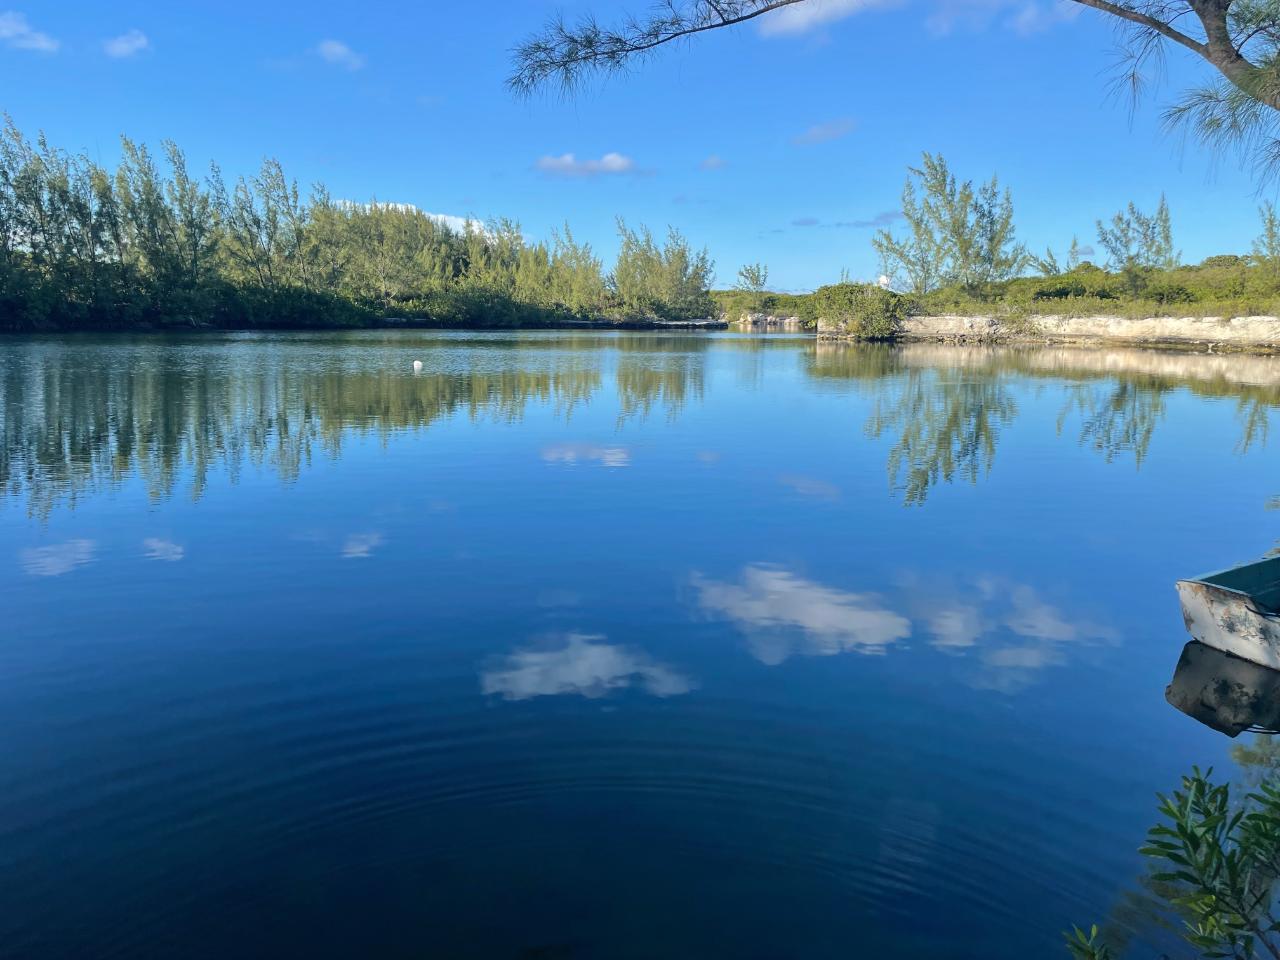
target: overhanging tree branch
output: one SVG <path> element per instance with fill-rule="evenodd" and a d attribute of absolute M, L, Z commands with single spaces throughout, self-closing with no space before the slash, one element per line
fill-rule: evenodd
<path fill-rule="evenodd" d="M 1172 41 L 1181 45 L 1203 57 L 1208 55 L 1208 46 L 1173 28 L 1169 22 L 1162 20 L 1134 8 L 1101 0 L 1070 0 L 1075 3 L 1093 8 L 1154 31 Z"/>
<path fill-rule="evenodd" d="M 554 21 L 541 33 L 520 44 L 514 51 L 515 70 L 508 80 L 508 86 L 517 93 L 527 95 L 549 82 L 556 82 L 564 89 L 572 89 L 587 72 L 619 70 L 628 59 L 648 53 L 660 46 L 712 30 L 735 26 L 755 19 L 765 14 L 810 0 L 696 0 L 685 4 L 666 0 L 648 20 L 629 19 L 621 28 L 605 28 L 590 17 L 571 27 L 561 20 Z"/>

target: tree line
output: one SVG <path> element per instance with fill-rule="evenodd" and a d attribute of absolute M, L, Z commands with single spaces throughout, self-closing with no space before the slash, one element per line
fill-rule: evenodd
<path fill-rule="evenodd" d="M 620 252 L 611 272 L 589 246 L 576 240 L 567 225 L 548 242 L 529 241 L 512 220 L 468 221 L 461 230 L 410 205 L 336 199 L 320 184 L 305 195 L 276 160 L 266 159 L 258 173 L 228 184 L 215 164 L 203 178 L 192 173 L 179 146 L 166 141 L 159 156 L 125 137 L 115 171 L 50 145 L 43 135 L 31 141 L 7 117 L 0 143 L 0 329 L 20 330 L 187 326 L 245 327 L 355 326 L 393 317 L 470 326 L 513 326 L 593 319 L 694 319 L 712 316 L 713 261 L 673 228 L 661 239 L 619 220 Z"/>

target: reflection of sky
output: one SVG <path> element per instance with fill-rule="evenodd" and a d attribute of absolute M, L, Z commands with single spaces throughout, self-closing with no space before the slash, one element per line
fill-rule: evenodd
<path fill-rule="evenodd" d="M 920 610 L 933 646 L 958 655 L 973 654 L 982 668 L 972 682 L 978 686 L 1010 690 L 1020 688 L 1033 680 L 1035 672 L 1064 662 L 1068 646 L 1117 641 L 1117 631 L 1083 616 L 1074 616 L 1044 599 L 1036 588 L 999 577 L 987 576 L 952 582 L 946 578 L 924 583 L 908 577 L 903 584 L 909 607 Z"/>
<path fill-rule="evenodd" d="M 785 474 L 779 477 L 779 483 L 801 496 L 821 500 L 835 501 L 841 499 L 841 492 L 838 486 L 814 477 L 794 474 Z"/>
<path fill-rule="evenodd" d="M 893 603 L 875 594 L 847 590 L 805 579 L 778 565 L 752 564 L 743 569 L 736 582 L 716 581 L 695 573 L 693 581 L 702 611 L 731 620 L 745 633 L 751 654 L 765 664 L 776 665 L 795 655 L 824 656 L 848 652 L 879 653 L 914 634 L 912 619 L 896 610 Z M 985 671 L 977 685 L 1006 688 L 1015 682 L 995 676 L 1004 671 L 1017 672 L 1024 681 L 1030 673 L 1062 661 L 1066 645 L 1115 640 L 1115 631 L 1082 618 L 1071 618 L 1029 586 L 994 577 L 985 577 L 957 586 L 927 585 L 912 577 L 903 578 L 900 608 L 913 616 L 933 646 L 959 656 L 974 652 Z"/>
<path fill-rule="evenodd" d="M 558 444 L 544 447 L 541 453 L 542 459 L 549 463 L 558 463 L 572 465 L 595 462 L 606 467 L 616 468 L 629 466 L 631 458 L 630 451 L 625 447 L 616 445 L 602 446 L 587 444 Z"/>
<path fill-rule="evenodd" d="M 19 561 L 24 571 L 32 576 L 50 577 L 63 575 L 93 561 L 97 546 L 95 541 L 87 539 L 73 539 L 66 542 L 22 550 L 19 554 Z"/>
<path fill-rule="evenodd" d="M 599 698 L 617 690 L 635 687 L 657 697 L 666 697 L 689 693 L 695 685 L 692 679 L 664 664 L 657 662 L 642 652 L 603 642 L 604 636 L 571 633 L 551 647 L 531 647 L 511 653 L 481 673 L 482 693 L 499 695 L 508 700 L 521 700 L 550 695 L 577 695 L 589 698 Z"/>
<path fill-rule="evenodd" d="M 176 562 L 182 560 L 185 555 L 185 547 L 166 539 L 151 537 L 143 541 L 144 552 L 147 559 L 168 562 Z"/>
<path fill-rule="evenodd" d="M 370 557 L 375 549 L 382 545 L 385 537 L 379 532 L 368 532 L 370 533 L 352 534 L 345 539 L 342 549 L 342 557 L 349 559 L 361 559 Z"/>
<path fill-rule="evenodd" d="M 722 615 L 734 621 L 747 632 L 750 649 L 765 664 L 778 664 L 795 654 L 823 656 L 852 651 L 875 653 L 911 634 L 910 621 L 884 607 L 876 596 L 839 590 L 800 577 L 780 567 L 758 564 L 744 568 L 737 583 L 714 581 L 695 574 L 694 580 L 701 606 L 707 613 Z"/>
<path fill-rule="evenodd" d="M 377 339 L 265 336 L 236 345 L 211 334 L 181 345 L 66 347 L 66 370 L 108 370 L 103 416 L 144 426 L 185 397 L 215 396 L 226 417 L 209 422 L 199 406 L 187 418 L 208 446 L 181 445 L 172 465 L 94 455 L 99 483 L 28 518 L 25 487 L 5 500 L 0 543 L 12 576 L 0 575 L 0 718 L 9 730 L 48 720 L 49 736 L 18 737 L 5 755 L 6 781 L 57 793 L 82 812 L 102 784 L 113 820 L 142 836 L 174 796 L 160 780 L 145 802 L 106 773 L 157 759 L 142 728 L 160 716 L 191 762 L 213 774 L 241 756 L 246 722 L 258 723 L 279 765 L 320 771 L 321 790 L 298 793 L 290 814 L 314 823 L 329 784 L 357 803 L 374 780 L 417 790 L 430 776 L 406 778 L 370 724 L 427 750 L 469 728 L 492 734 L 460 753 L 478 771 L 522 760 L 541 767 L 551 747 L 594 764 L 593 743 L 625 760 L 624 742 L 661 744 L 682 778 L 720 762 L 760 783 L 790 783 L 823 802 L 754 809 L 751 789 L 726 786 L 713 825 L 728 852 L 766 860 L 818 922 L 766 897 L 736 897 L 733 907 L 793 933 L 793 953 L 822 959 L 839 952 L 835 916 L 870 931 L 884 955 L 938 953 L 938 936 L 985 944 L 992 959 L 1054 954 L 1066 899 L 1071 920 L 1103 917 L 1129 879 L 1155 795 L 1192 763 L 1222 766 L 1227 742 L 1167 706 L 1162 695 L 1185 637 L 1172 584 L 1176 577 L 1258 555 L 1277 539 L 1275 438 L 1240 454 L 1237 400 L 1173 389 L 1145 459 L 1100 457 L 1072 418 L 1059 431 L 1064 382 L 1006 372 L 1019 416 L 1001 435 L 992 473 L 936 485 L 919 509 L 905 510 L 886 482 L 887 438 L 864 432 L 875 401 L 895 380 L 820 379 L 809 371 L 810 342 L 750 352 L 730 338 L 698 341 L 707 358 L 705 396 L 692 395 L 676 417 L 618 420 L 613 339 L 571 354 L 553 335 L 506 335 L 481 349 L 466 335 L 401 349 L 398 331 Z M 492 391 L 450 413 L 420 408 L 433 384 L 399 375 L 415 355 L 464 380 L 471 370 L 553 369 L 583 355 L 601 359 L 596 395 L 567 415 L 550 400 L 528 399 L 517 419 L 484 415 Z M 543 808 L 500 825 L 476 808 L 476 832 L 451 816 L 424 818 L 422 850 L 536 836 L 547 824 Z M 675 871 L 646 907 L 692 902 L 733 871 L 720 856 L 712 867 Z M 660 859 L 652 830 L 615 831 L 607 851 L 621 869 Z M 55 811 L 37 840 L 46 859 L 75 860 L 75 823 Z M 284 437 L 306 410 L 320 409 L 323 429 L 296 472 Z M 35 433 L 6 432 L 6 444 L 54 440 L 73 457 L 79 420 L 55 417 Z M 568 440 L 632 453 L 624 470 L 584 456 L 546 462 Z M 910 922 L 847 900 L 850 890 L 875 888 L 917 910 Z M 698 805 L 634 804 L 696 832 Z M 811 498 L 779 477 L 812 477 L 840 489 L 839 499 Z M 147 536 L 182 546 L 182 563 L 148 562 Z M 174 384 L 151 401 L 128 386 L 150 379 Z M 38 348 L 13 338 L 0 344 L 0 359 Z M 734 922 L 710 906 L 711 938 Z M 414 391 L 382 391 L 380 368 Z M 227 870 L 254 869 L 254 853 L 227 859 Z M 635 759 L 649 774 L 664 763 L 648 750 Z M 336 764 L 314 763 L 320 744 L 332 744 Z M 387 840 L 385 819 L 359 837 Z M 255 829 L 227 804 L 228 825 Z M 813 656 L 842 651 L 883 651 L 883 656 Z M 241 457 L 223 470 L 219 444 Z M 345 775 L 354 757 L 371 776 Z M 102 734 L 90 759 L 83 736 Z M 1082 874 L 1079 850 L 1097 854 Z"/>

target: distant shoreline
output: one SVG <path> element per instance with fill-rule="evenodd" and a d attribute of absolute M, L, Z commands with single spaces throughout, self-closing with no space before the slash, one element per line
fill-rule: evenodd
<path fill-rule="evenodd" d="M 261 325 L 168 324 L 88 327 L 84 326 L 17 329 L 0 329 L 0 336 L 17 336 L 83 334 L 128 334 L 264 332 L 349 332 L 391 330 L 450 330 L 458 332 L 567 330 L 689 331 L 725 331 L 732 325 L 724 320 L 663 321 L 639 319 L 616 321 L 606 319 L 590 320 L 560 320 L 546 323 L 511 325 L 497 324 L 454 324 L 426 319 L 404 318 L 388 318 L 354 325 L 317 324 Z"/>

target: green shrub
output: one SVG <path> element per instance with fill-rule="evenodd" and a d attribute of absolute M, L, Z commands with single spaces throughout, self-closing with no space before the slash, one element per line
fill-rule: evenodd
<path fill-rule="evenodd" d="M 887 340 L 896 337 L 900 331 L 903 320 L 910 314 L 912 303 L 910 298 L 876 286 L 865 284 L 843 283 L 819 288 L 809 299 L 806 310 L 813 319 L 829 323 L 844 335 L 863 340 Z"/>

